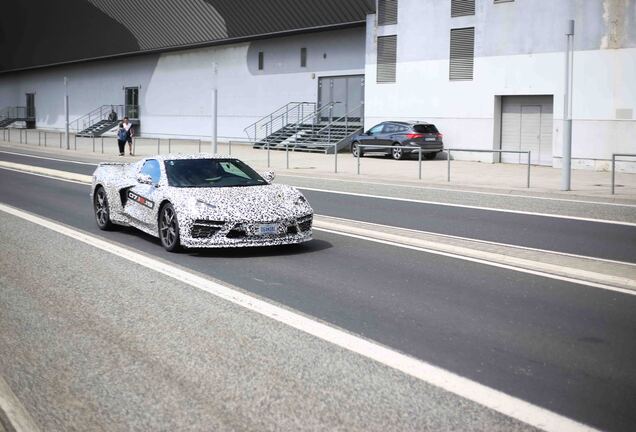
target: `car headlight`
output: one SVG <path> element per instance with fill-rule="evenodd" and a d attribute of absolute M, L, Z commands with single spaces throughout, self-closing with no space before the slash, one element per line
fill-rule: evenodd
<path fill-rule="evenodd" d="M 301 195 L 299 197 L 298 196 L 294 202 L 295 205 L 299 206 L 304 204 L 308 202 L 307 201 L 305 197 Z"/>
<path fill-rule="evenodd" d="M 213 210 L 217 208 L 215 205 L 207 203 L 203 201 L 194 198 L 190 199 L 188 203 L 191 210 L 198 212 L 202 212 L 210 210 Z"/>

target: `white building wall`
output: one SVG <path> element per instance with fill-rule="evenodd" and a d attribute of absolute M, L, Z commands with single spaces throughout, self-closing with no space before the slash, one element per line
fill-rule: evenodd
<path fill-rule="evenodd" d="M 477 0 L 476 16 L 450 18 L 450 0 L 399 0 L 398 25 L 376 27 L 374 15 L 368 17 L 367 28 L 365 127 L 387 120 L 421 120 L 435 123 L 444 134 L 446 147 L 485 149 L 499 148 L 499 141 L 496 96 L 509 95 L 554 95 L 553 147 L 554 165 L 560 166 L 564 85 L 565 22 L 570 17 L 577 20 L 573 102 L 573 166 L 605 169 L 613 152 L 636 152 L 636 30 L 623 28 L 619 34 L 608 22 L 616 21 L 611 15 L 630 14 L 636 17 L 636 8 L 632 0 L 588 2 L 565 0 L 542 2 L 525 0 L 496 4 L 491 0 Z M 475 50 L 474 79 L 470 81 L 449 81 L 450 28 L 475 27 Z M 376 83 L 376 36 L 397 34 L 398 39 L 396 83 Z M 476 153 L 457 153 L 457 158 L 491 161 L 492 157 Z"/>
<path fill-rule="evenodd" d="M 322 76 L 360 74 L 364 73 L 364 27 L 314 33 L 222 46 L 138 56 L 56 67 L 4 75 L 0 75 L 0 106 L 24 105 L 25 93 L 36 92 L 37 128 L 64 129 L 63 96 L 64 92 L 63 77 L 68 76 L 72 120 L 101 105 L 124 104 L 124 86 L 139 86 L 141 128 L 144 135 L 164 137 L 209 137 L 211 132 L 212 92 L 215 82 L 218 89 L 219 135 L 220 139 L 237 138 L 247 139 L 243 130 L 246 126 L 291 101 L 317 101 L 318 78 Z M 306 47 L 308 55 L 307 67 L 300 68 L 300 47 Z M 258 54 L 262 49 L 266 63 L 263 71 L 257 68 Z"/>

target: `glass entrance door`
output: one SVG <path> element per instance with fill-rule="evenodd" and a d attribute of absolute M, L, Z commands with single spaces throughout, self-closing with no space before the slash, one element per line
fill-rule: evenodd
<path fill-rule="evenodd" d="M 139 104 L 138 100 L 139 88 L 137 87 L 126 87 L 125 90 L 125 115 L 130 119 L 139 119 Z"/>

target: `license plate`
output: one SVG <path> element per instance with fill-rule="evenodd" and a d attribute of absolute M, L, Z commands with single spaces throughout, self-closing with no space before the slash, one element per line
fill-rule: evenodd
<path fill-rule="evenodd" d="M 258 226 L 257 234 L 260 235 L 274 235 L 278 233 L 279 224 L 262 224 Z"/>
<path fill-rule="evenodd" d="M 432 137 L 427 137 L 429 138 L 425 138 L 425 141 L 436 141 L 436 138 Z"/>

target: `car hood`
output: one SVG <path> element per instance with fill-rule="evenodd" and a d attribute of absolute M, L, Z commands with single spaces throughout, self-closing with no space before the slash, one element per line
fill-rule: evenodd
<path fill-rule="evenodd" d="M 296 201 L 303 195 L 293 187 L 284 185 L 262 185 L 264 186 L 205 188 L 171 188 L 173 193 L 178 195 L 178 200 L 188 213 L 194 217 L 227 219 L 240 221 L 247 220 L 267 221 L 280 219 L 297 217 L 312 212 L 311 207 L 305 202 L 297 205 Z M 194 205 L 198 201 L 202 202 L 215 207 L 202 210 Z"/>

